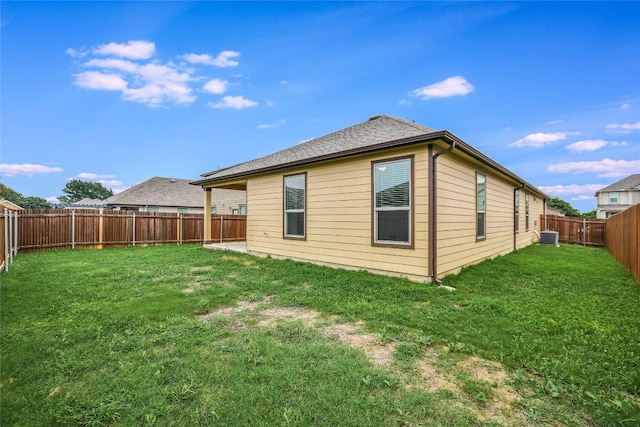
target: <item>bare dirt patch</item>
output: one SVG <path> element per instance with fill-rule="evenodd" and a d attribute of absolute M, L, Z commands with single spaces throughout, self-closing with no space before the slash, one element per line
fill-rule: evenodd
<path fill-rule="evenodd" d="M 496 422 L 502 425 L 529 425 L 522 409 L 518 409 L 521 396 L 509 385 L 509 376 L 498 362 L 489 361 L 475 356 L 465 357 L 456 364 L 447 356 L 448 348 L 437 349 L 431 348 L 427 350 L 425 356 L 416 361 L 414 375 L 407 381 L 406 389 L 417 388 L 433 392 L 444 390 L 452 392 L 457 398 L 452 404 L 460 404 L 473 411 L 477 418 L 483 422 Z M 222 308 L 198 317 L 204 321 L 209 321 L 216 316 L 233 317 L 234 329 L 247 328 L 247 323 L 235 318 L 237 314 L 247 314 L 249 318 L 257 321 L 256 327 L 272 327 L 284 322 L 299 321 L 306 327 L 317 329 L 324 336 L 348 345 L 363 352 L 371 362 L 377 366 L 392 367 L 393 357 L 398 342 L 383 343 L 378 335 L 364 331 L 363 323 L 339 323 L 335 317 L 323 316 L 320 312 L 297 307 L 268 306 L 273 300 L 269 297 L 261 301 L 240 301 L 237 306 Z M 471 397 L 466 394 L 455 375 L 460 373 L 477 381 L 487 382 L 492 387 L 493 397 L 483 405 L 476 404 Z M 398 375 L 403 376 L 399 371 Z"/>

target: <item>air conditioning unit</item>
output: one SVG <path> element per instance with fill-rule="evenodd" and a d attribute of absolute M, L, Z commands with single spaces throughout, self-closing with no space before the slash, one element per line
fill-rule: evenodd
<path fill-rule="evenodd" d="M 551 246 L 557 246 L 559 245 L 559 241 L 558 232 L 556 231 L 542 231 L 540 235 L 540 245 Z"/>

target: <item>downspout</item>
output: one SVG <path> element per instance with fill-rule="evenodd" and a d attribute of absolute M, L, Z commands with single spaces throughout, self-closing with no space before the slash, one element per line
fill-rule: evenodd
<path fill-rule="evenodd" d="M 516 222 L 515 216 L 515 212 L 516 208 L 515 203 L 515 196 L 516 192 L 526 187 L 526 183 L 522 183 L 522 185 L 521 186 L 514 189 L 514 197 L 513 195 L 514 201 L 514 224 L 513 239 L 514 251 L 517 251 L 517 236 L 516 227 L 515 220 Z M 518 214 L 518 223 L 519 221 L 520 216 Z M 519 197 L 518 199 L 518 204 L 519 202 Z"/>
<path fill-rule="evenodd" d="M 430 152 L 430 156 L 431 165 L 429 178 L 430 192 L 429 202 L 430 222 L 430 255 L 432 279 L 437 285 L 442 285 L 443 282 L 437 277 L 437 248 L 438 244 L 437 233 L 437 164 L 437 158 L 442 155 L 450 152 L 455 148 L 456 144 L 455 140 L 448 138 L 447 138 L 446 134 L 444 138 L 449 139 L 450 146 L 436 153 L 436 154 L 431 157 L 432 145 L 429 146 Z"/>

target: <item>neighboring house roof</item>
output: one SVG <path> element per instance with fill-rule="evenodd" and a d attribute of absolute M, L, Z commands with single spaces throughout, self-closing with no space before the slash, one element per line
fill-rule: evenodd
<path fill-rule="evenodd" d="M 562 216 L 566 216 L 566 214 L 562 211 L 553 207 L 549 206 L 547 206 L 546 209 L 546 213 L 547 215 Z"/>
<path fill-rule="evenodd" d="M 401 119 L 385 115 L 376 115 L 363 122 L 324 136 L 307 141 L 269 155 L 253 160 L 223 169 L 202 174 L 203 179 L 193 182 L 194 185 L 205 185 L 228 179 L 243 177 L 259 173 L 272 171 L 294 166 L 302 165 L 395 147 L 436 140 L 444 140 L 455 141 L 457 148 L 500 171 L 515 180 L 526 185 L 545 199 L 549 197 L 515 174 L 480 152 L 448 131 L 439 131 Z"/>
<path fill-rule="evenodd" d="M 202 189 L 188 184 L 191 180 L 160 177 L 154 177 L 111 197 L 104 201 L 110 205 L 158 206 L 181 207 L 204 207 L 204 195 Z M 246 196 L 238 197 L 238 192 L 233 190 L 226 190 L 218 189 L 212 195 L 212 200 L 232 200 L 236 201 L 241 200 L 237 203 L 244 203 Z"/>
<path fill-rule="evenodd" d="M 77 201 L 66 205 L 64 206 L 66 207 L 84 207 L 97 208 L 104 207 L 108 204 L 106 200 L 86 198 Z"/>
<path fill-rule="evenodd" d="M 22 207 L 12 202 L 5 199 L 0 199 L 0 206 L 9 210 L 14 210 L 12 211 L 21 210 L 25 210 Z"/>
<path fill-rule="evenodd" d="M 601 192 L 632 191 L 640 191 L 640 174 L 634 174 L 627 177 L 595 192 L 596 198 Z"/>

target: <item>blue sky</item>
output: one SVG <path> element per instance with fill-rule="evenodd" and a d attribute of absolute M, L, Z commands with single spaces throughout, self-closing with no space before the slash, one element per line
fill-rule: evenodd
<path fill-rule="evenodd" d="M 521 2 L 82 2 L 1 2 L 1 128 L 0 175 L 3 183 L 27 196 L 39 196 L 54 201 L 70 178 L 97 181 L 118 192 L 154 176 L 195 179 L 206 172 L 255 158 L 363 121 L 375 114 L 389 114 L 433 128 L 448 130 L 551 195 L 558 195 L 583 212 L 595 208 L 594 191 L 640 170 L 640 2 Z"/>

